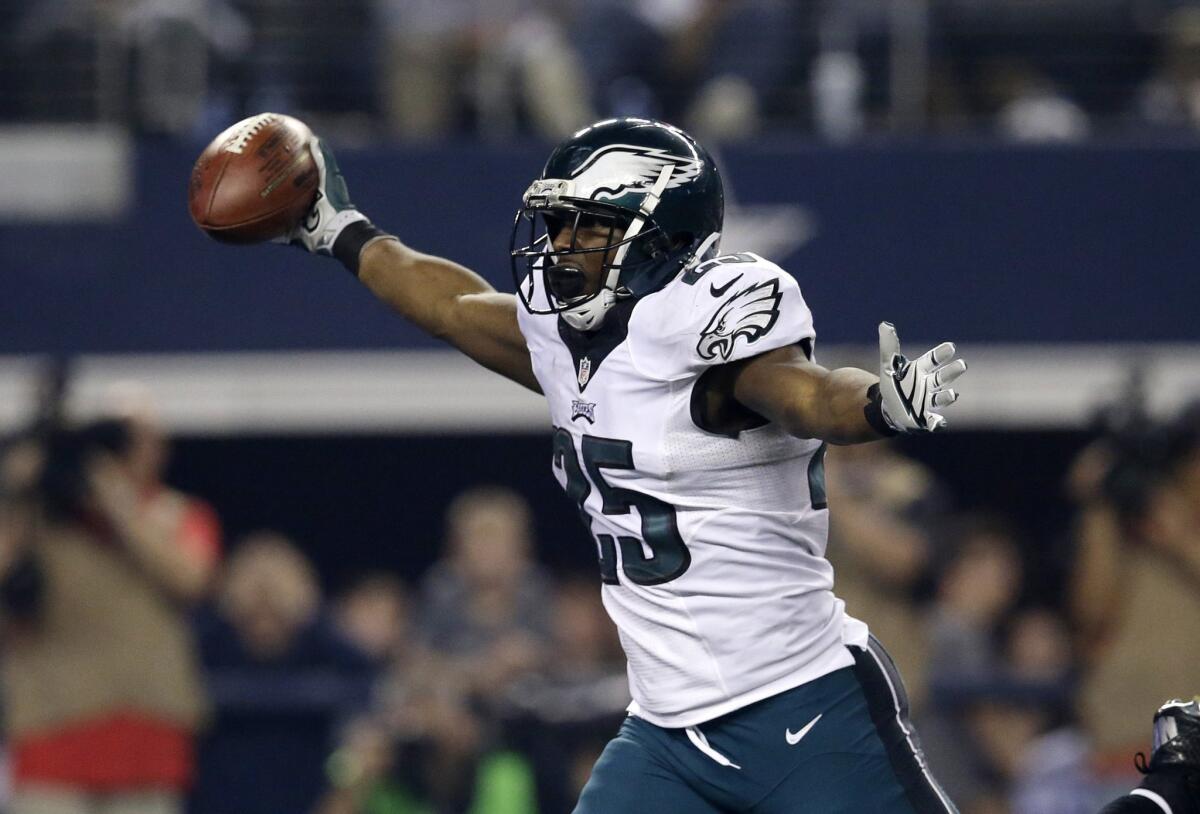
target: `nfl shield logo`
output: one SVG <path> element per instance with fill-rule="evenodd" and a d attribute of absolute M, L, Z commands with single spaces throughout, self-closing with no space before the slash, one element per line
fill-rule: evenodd
<path fill-rule="evenodd" d="M 590 378 L 591 366 L 590 358 L 585 357 L 579 362 L 578 375 L 578 384 L 581 389 L 585 387 Z"/>

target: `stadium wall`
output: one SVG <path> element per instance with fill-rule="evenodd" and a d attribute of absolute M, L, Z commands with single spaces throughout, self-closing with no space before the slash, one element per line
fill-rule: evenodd
<path fill-rule="evenodd" d="M 959 413 L 968 426 L 1081 426 L 1093 405 L 1113 399 L 1132 369 L 1148 366 L 1157 405 L 1167 411 L 1200 389 L 1193 276 L 1200 251 L 1200 150 L 1173 145 L 1042 148 L 913 145 L 843 149 L 766 145 L 731 148 L 720 156 L 731 195 L 725 249 L 750 249 L 777 260 L 798 278 L 816 317 L 822 360 L 869 363 L 876 322 L 890 318 L 910 344 L 954 338 L 975 363 L 972 393 Z M 173 430 L 199 434 L 228 432 L 530 430 L 545 420 L 536 398 L 436 351 L 438 345 L 387 313 L 334 264 L 270 246 L 236 250 L 208 240 L 187 220 L 184 188 L 198 147 L 148 143 L 128 151 L 133 194 L 107 198 L 127 203 L 91 221 L 77 209 L 41 206 L 32 217 L 0 219 L 0 254 L 7 283 L 0 305 L 0 427 L 19 420 L 31 396 L 32 356 L 80 356 L 82 404 L 114 378 L 154 378 Z M 480 271 L 501 289 L 511 289 L 506 252 L 511 222 L 521 191 L 539 170 L 543 147 L 459 146 L 339 152 L 359 206 L 418 248 L 452 257 Z M 86 183 L 125 183 L 111 169 Z M 72 197 L 69 179 L 55 179 L 60 197 Z"/>

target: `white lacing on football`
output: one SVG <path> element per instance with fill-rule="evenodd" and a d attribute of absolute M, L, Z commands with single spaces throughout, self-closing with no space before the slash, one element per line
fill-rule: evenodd
<path fill-rule="evenodd" d="M 272 113 L 264 113 L 255 117 L 249 118 L 234 127 L 238 128 L 230 137 L 228 142 L 222 149 L 226 152 L 241 154 L 252 139 L 258 133 L 266 126 L 275 120 L 276 116 Z"/>

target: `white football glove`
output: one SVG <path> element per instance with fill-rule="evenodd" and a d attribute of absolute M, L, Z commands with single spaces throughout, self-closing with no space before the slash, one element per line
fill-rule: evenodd
<path fill-rule="evenodd" d="M 881 412 L 888 426 L 899 432 L 934 431 L 945 424 L 945 417 L 932 410 L 952 405 L 957 399 L 959 394 L 948 386 L 968 369 L 965 360 L 954 358 L 956 350 L 953 343 L 944 342 L 911 362 L 900 352 L 900 343 L 894 327 L 891 323 L 883 322 L 879 324 Z"/>
<path fill-rule="evenodd" d="M 359 212 L 350 201 L 348 189 L 332 151 L 317 137 L 313 135 L 308 145 L 319 173 L 319 181 L 315 201 L 307 216 L 288 233 L 274 241 L 299 246 L 312 253 L 331 256 L 334 243 L 343 230 L 352 223 L 367 220 L 366 216 Z"/>

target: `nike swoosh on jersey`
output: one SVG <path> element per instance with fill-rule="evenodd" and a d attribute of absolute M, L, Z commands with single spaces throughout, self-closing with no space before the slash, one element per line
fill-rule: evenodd
<path fill-rule="evenodd" d="M 792 733 L 790 729 L 785 729 L 785 737 L 788 744 L 794 746 L 800 742 L 823 716 L 823 713 L 817 716 L 796 733 Z"/>
<path fill-rule="evenodd" d="M 738 274 L 737 276 L 727 282 L 725 285 L 718 288 L 715 284 L 710 284 L 710 293 L 715 297 L 721 297 L 744 275 Z"/>

